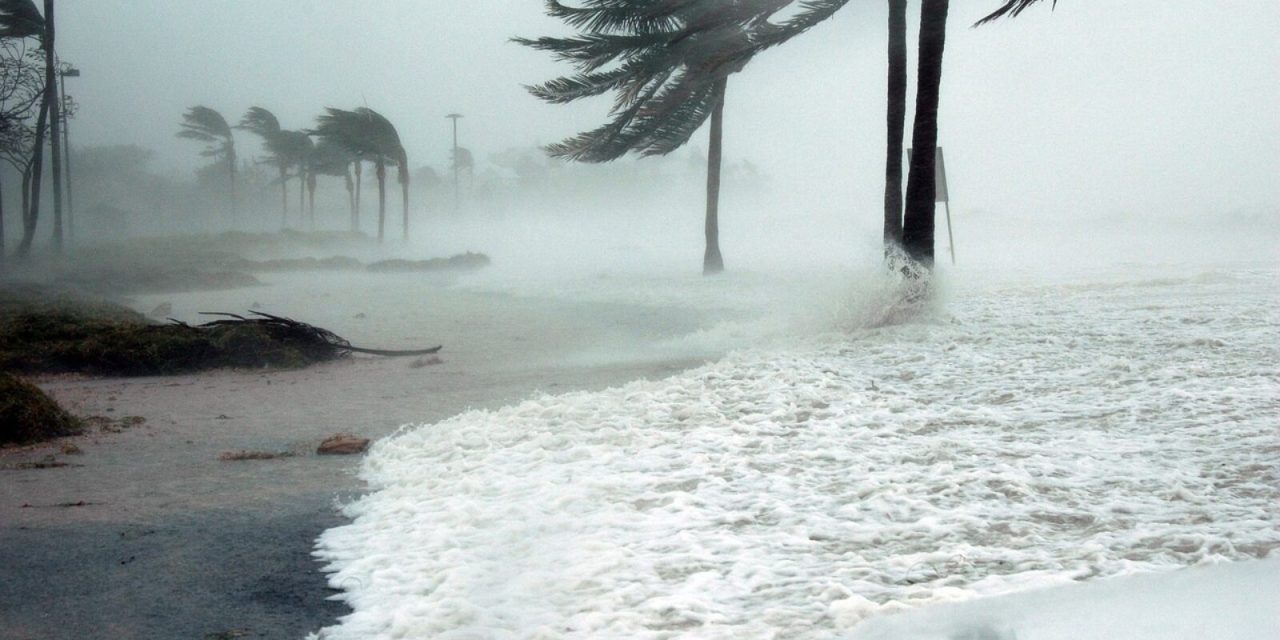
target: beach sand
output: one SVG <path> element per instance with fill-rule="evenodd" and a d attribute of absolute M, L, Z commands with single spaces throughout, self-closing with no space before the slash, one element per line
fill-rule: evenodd
<path fill-rule="evenodd" d="M 168 377 L 134 378 L 43 377 L 35 381 L 77 416 L 145 417 L 145 424 L 101 430 L 43 446 L 0 451 L 0 621 L 0 638 L 297 638 L 326 625 L 347 611 L 335 601 L 311 552 L 317 534 L 342 522 L 336 506 L 363 491 L 354 474 L 360 457 L 315 455 L 320 440 L 339 431 L 380 439 L 407 423 L 431 423 L 470 409 L 496 408 L 542 392 L 605 388 L 639 378 L 661 377 L 701 363 L 715 354 L 649 350 L 649 346 L 692 330 L 704 320 L 691 313 L 604 303 L 571 303 L 471 291 L 449 286 L 447 279 L 408 275 L 292 274 L 274 276 L 268 286 L 219 292 L 143 296 L 131 301 L 142 312 L 169 301 L 176 319 L 198 321 L 197 311 L 243 311 L 253 306 L 328 328 L 362 346 L 399 349 L 444 344 L 439 364 L 409 358 L 354 357 L 295 371 L 224 371 Z M 271 460 L 221 461 L 221 453 L 241 450 L 291 452 L 294 456 Z M 12 468 L 51 455 L 70 466 L 34 469 Z M 69 442 L 84 452 L 67 456 L 58 447 Z"/>

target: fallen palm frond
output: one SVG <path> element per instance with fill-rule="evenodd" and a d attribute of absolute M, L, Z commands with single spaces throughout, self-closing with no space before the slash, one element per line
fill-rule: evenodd
<path fill-rule="evenodd" d="M 193 327 L 171 319 L 173 323 L 186 327 L 199 330 L 208 330 L 221 328 L 250 326 L 259 328 L 278 340 L 301 345 L 311 345 L 318 349 L 329 349 L 335 351 L 334 357 L 348 353 L 358 353 L 391 357 L 428 355 L 438 353 L 442 346 L 410 350 L 388 350 L 364 348 L 352 346 L 348 341 L 328 330 L 284 317 L 251 310 L 249 313 L 259 317 L 249 318 L 235 314 L 222 312 L 201 312 L 201 315 L 220 316 L 225 318 L 198 325 Z"/>

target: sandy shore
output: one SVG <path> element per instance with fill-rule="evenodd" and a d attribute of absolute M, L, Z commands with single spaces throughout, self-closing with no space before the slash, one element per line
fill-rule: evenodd
<path fill-rule="evenodd" d="M 328 327 L 364 346 L 397 347 L 444 343 L 441 363 L 419 366 L 410 359 L 353 358 L 298 371 L 258 372 L 232 371 L 160 378 L 106 379 L 55 376 L 37 382 L 78 415 L 142 416 L 147 422 L 112 433 L 100 430 L 68 440 L 84 453 L 68 455 L 53 446 L 0 452 L 0 497 L 0 620 L 0 638 L 296 638 L 332 622 L 345 608 L 325 598 L 332 594 L 310 553 L 316 535 L 342 521 L 335 505 L 363 490 L 354 473 L 359 458 L 315 456 L 314 449 L 323 437 L 342 431 L 379 439 L 406 423 L 433 422 L 472 408 L 495 408 L 537 393 L 602 388 L 642 377 L 660 377 L 700 363 L 710 354 L 646 355 L 648 345 L 696 328 L 701 318 L 605 304 L 559 304 L 544 300 L 465 292 L 417 279 L 390 277 L 317 281 L 298 274 L 266 287 L 217 293 L 142 297 L 133 302 L 144 311 L 161 301 L 171 302 L 176 318 L 193 319 L 197 310 L 242 310 L 254 305 Z M 298 455 L 277 460 L 220 462 L 219 453 L 238 450 L 289 451 Z M 51 456 L 70 467 L 14 470 L 13 465 Z"/>

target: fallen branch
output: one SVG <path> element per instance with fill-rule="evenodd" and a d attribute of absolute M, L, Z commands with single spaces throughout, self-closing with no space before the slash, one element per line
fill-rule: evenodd
<path fill-rule="evenodd" d="M 192 327 L 170 318 L 171 322 L 197 330 L 221 327 L 252 326 L 266 330 L 279 339 L 293 341 L 330 348 L 339 353 L 357 353 L 387 357 L 397 357 L 430 355 L 442 351 L 442 345 L 421 349 L 397 350 L 374 349 L 352 346 L 350 342 L 328 330 L 288 318 L 257 311 L 248 312 L 256 317 L 252 318 L 225 312 L 201 312 L 201 315 L 220 316 L 224 318 Z"/>

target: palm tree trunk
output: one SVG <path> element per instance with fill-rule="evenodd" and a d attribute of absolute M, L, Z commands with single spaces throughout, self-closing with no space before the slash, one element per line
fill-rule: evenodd
<path fill-rule="evenodd" d="M 355 188 L 350 170 L 348 169 L 344 176 L 346 189 L 348 193 L 350 212 L 350 225 L 352 233 L 358 231 L 358 220 L 356 207 Z"/>
<path fill-rule="evenodd" d="M 308 211 L 309 223 L 311 231 L 315 231 L 315 202 L 316 176 L 314 172 L 307 175 L 307 187 L 309 198 L 309 207 Z"/>
<path fill-rule="evenodd" d="M 379 243 L 383 243 L 384 237 L 385 213 L 386 208 L 385 187 L 386 169 L 384 160 L 379 158 L 376 163 L 376 176 L 378 184 L 378 199 L 379 205 L 378 228 L 377 238 Z"/>
<path fill-rule="evenodd" d="M 3 192 L 2 185 L 0 185 L 0 269 L 3 269 L 7 249 L 5 237 L 4 221 Z"/>
<path fill-rule="evenodd" d="M 919 67 L 915 117 L 912 141 L 913 148 L 908 179 L 903 234 L 903 245 L 908 255 L 927 269 L 932 269 L 934 261 L 934 226 L 936 191 L 935 163 L 938 128 L 938 110 L 948 7 L 948 0 L 922 0 L 919 48 Z"/>
<path fill-rule="evenodd" d="M 402 156 L 400 159 L 401 164 L 398 176 L 401 185 L 402 195 L 402 211 L 403 241 L 409 242 L 409 177 L 407 167 L 407 158 Z"/>
<path fill-rule="evenodd" d="M 718 241 L 718 215 L 722 158 L 723 112 L 727 78 L 719 78 L 714 86 L 715 104 L 711 117 L 707 173 L 707 195 L 706 202 L 705 235 L 706 246 L 704 256 L 703 275 L 719 274 L 725 269 Z"/>
<path fill-rule="evenodd" d="M 231 224 L 232 230 L 236 229 L 238 204 L 237 193 L 237 158 L 233 144 L 230 140 L 227 143 L 227 151 L 229 170 L 229 185 Z"/>
<path fill-rule="evenodd" d="M 306 214 L 306 175 L 301 164 L 298 164 L 299 193 L 300 203 L 299 210 L 300 230 L 302 227 L 303 219 Z"/>
<path fill-rule="evenodd" d="M 56 253 L 61 253 L 63 248 L 62 175 L 60 121 L 61 109 L 57 89 L 55 33 L 54 0 L 44 0 L 45 30 L 43 45 L 45 50 L 46 86 L 46 93 L 53 112 L 49 121 L 51 150 L 52 189 L 54 213 L 53 245 Z"/>
<path fill-rule="evenodd" d="M 360 228 L 361 199 L 362 187 L 363 160 L 356 160 L 354 163 L 355 187 L 355 201 L 353 223 L 353 231 L 359 232 Z"/>
<path fill-rule="evenodd" d="M 45 131 L 51 106 L 48 101 L 49 96 L 46 91 L 37 120 L 35 140 L 33 144 L 31 165 L 25 177 L 24 188 L 28 197 L 24 198 L 26 204 L 23 221 L 23 236 L 16 253 L 21 258 L 28 256 L 32 247 L 38 223 L 40 202 L 40 186 L 42 178 Z"/>
<path fill-rule="evenodd" d="M 282 229 L 287 228 L 288 200 L 287 173 L 287 166 L 282 164 L 279 167 L 282 196 Z"/>
<path fill-rule="evenodd" d="M 887 113 L 886 178 L 885 184 L 883 240 L 886 252 L 902 244 L 903 189 L 903 151 L 906 113 L 907 72 L 906 22 L 907 0 L 889 0 L 888 77 Z"/>

